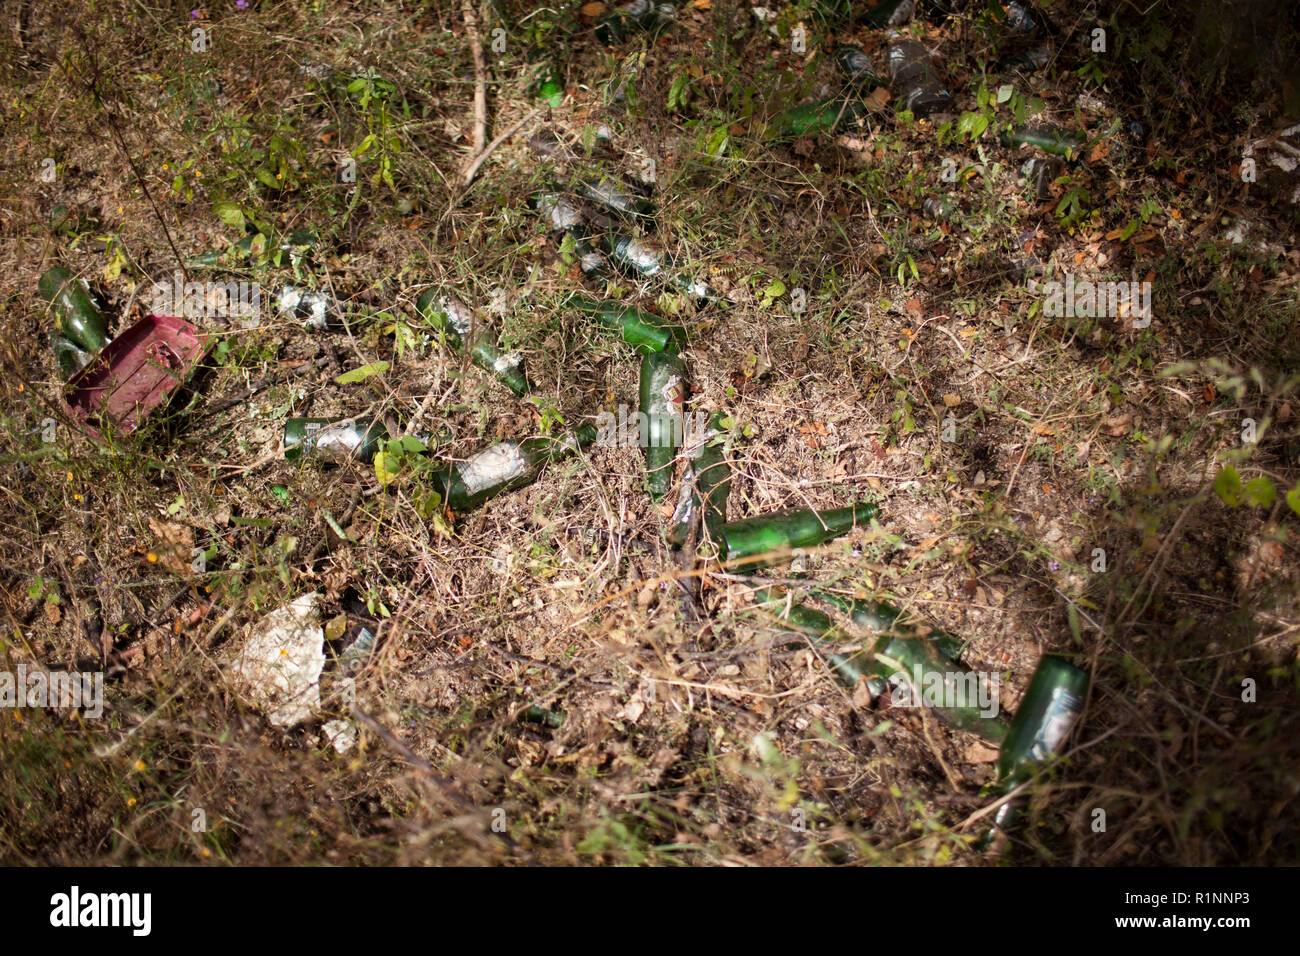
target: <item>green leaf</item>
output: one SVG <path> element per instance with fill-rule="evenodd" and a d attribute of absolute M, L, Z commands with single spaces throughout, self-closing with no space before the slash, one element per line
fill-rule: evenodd
<path fill-rule="evenodd" d="M 346 91 L 349 93 L 358 93 L 364 89 L 367 81 L 364 77 L 359 77 L 348 84 Z"/>
<path fill-rule="evenodd" d="M 233 227 L 242 232 L 246 227 L 245 217 L 239 205 L 231 202 L 223 202 L 214 205 L 213 210 L 216 216 L 224 223 Z"/>
<path fill-rule="evenodd" d="M 430 491 L 427 495 L 417 500 L 417 509 L 422 516 L 426 518 L 433 518 L 437 516 L 439 507 L 442 503 L 442 499 L 440 493 L 436 491 Z"/>
<path fill-rule="evenodd" d="M 1242 498 L 1247 503 L 1265 508 L 1269 508 L 1276 499 L 1276 490 L 1271 480 L 1265 476 L 1259 476 L 1246 483 L 1243 490 Z"/>
<path fill-rule="evenodd" d="M 705 153 L 710 156 L 717 157 L 721 157 L 725 151 L 730 139 L 729 128 L 727 125 L 721 125 L 711 135 L 705 145 Z"/>
<path fill-rule="evenodd" d="M 1239 504 L 1242 487 L 1240 477 L 1235 468 L 1231 466 L 1225 466 L 1216 477 L 1213 487 L 1216 494 L 1230 507 L 1234 507 Z"/>
<path fill-rule="evenodd" d="M 270 171 L 263 167 L 258 169 L 255 174 L 257 179 L 264 185 L 272 189 L 280 189 L 280 183 Z"/>
<path fill-rule="evenodd" d="M 1001 85 L 997 92 L 997 104 L 1005 103 L 1010 99 L 1014 92 L 1014 88 L 1008 84 Z"/>
<path fill-rule="evenodd" d="M 1297 487 L 1290 490 L 1286 495 L 1285 499 L 1288 505 L 1296 514 L 1300 515 L 1300 484 Z"/>
<path fill-rule="evenodd" d="M 397 478 L 400 472 L 401 464 L 401 458 L 384 451 L 375 456 L 374 463 L 374 468 L 377 481 L 381 486 L 385 486 Z"/>
<path fill-rule="evenodd" d="M 387 361 L 377 361 L 337 376 L 335 380 L 337 384 L 343 385 L 363 381 L 371 376 L 384 373 L 389 369 L 390 365 Z"/>
<path fill-rule="evenodd" d="M 353 159 L 359 159 L 367 153 L 376 143 L 376 136 L 373 134 L 368 134 L 352 152 Z"/>
<path fill-rule="evenodd" d="M 1081 629 L 1077 609 L 1073 602 L 1067 602 L 1067 621 L 1071 632 L 1077 643 L 1082 643 Z"/>
<path fill-rule="evenodd" d="M 411 435 L 404 436 L 400 441 L 401 446 L 404 453 L 421 453 L 427 450 L 427 446 L 418 439 Z"/>

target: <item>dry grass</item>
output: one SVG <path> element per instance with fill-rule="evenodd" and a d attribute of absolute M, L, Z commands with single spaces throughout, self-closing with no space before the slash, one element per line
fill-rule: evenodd
<path fill-rule="evenodd" d="M 746 580 L 668 551 L 637 449 L 594 448 L 449 526 L 420 514 L 428 483 L 412 472 L 382 490 L 368 468 L 291 467 L 275 450 L 287 414 L 422 416 L 447 458 L 636 402 L 636 356 L 557 304 L 581 279 L 558 255 L 523 200 L 548 171 L 523 146 L 531 124 L 491 155 L 468 190 L 456 181 L 473 139 L 474 71 L 458 3 L 208 7 L 205 14 L 124 1 L 87 13 L 25 2 L 5 29 L 2 294 L 5 314 L 0 575 L 6 660 L 108 671 L 108 711 L 101 722 L 36 711 L 0 711 L 0 858 L 7 862 L 458 863 L 989 863 L 973 849 L 992 752 L 927 717 L 875 708 L 831 681 L 822 662 L 752 607 Z M 1012 851 L 1019 862 L 1198 865 L 1296 861 L 1296 521 L 1281 498 L 1269 509 L 1228 508 L 1209 489 L 1222 461 L 1291 488 L 1298 473 L 1294 385 L 1297 252 L 1274 207 L 1212 179 L 1232 158 L 1231 133 L 1215 126 L 1194 154 L 1172 116 L 1144 152 L 1115 137 L 1076 171 L 1099 214 L 1068 228 L 1036 206 L 1014 184 L 1019 159 L 994 145 L 937 144 L 933 126 L 897 124 L 887 111 L 847 138 L 770 145 L 757 136 L 760 118 L 833 82 L 833 67 L 754 27 L 746 7 L 716 1 L 648 51 L 629 108 L 606 105 L 604 92 L 642 40 L 609 51 L 593 43 L 577 15 L 489 5 L 482 29 L 512 23 L 506 52 L 490 58 L 488 141 L 533 111 L 523 50 L 530 29 L 567 65 L 565 105 L 537 121 L 574 137 L 607 120 L 619 149 L 655 159 L 662 236 L 734 299 L 726 313 L 658 300 L 691 329 L 692 403 L 733 416 L 731 516 L 878 498 L 883 518 L 774 576 L 888 599 L 968 640 L 967 661 L 1005 676 L 1011 708 L 1042 651 L 1065 652 L 1092 672 L 1092 694 L 1068 758 L 1036 785 L 1031 822 Z M 236 237 L 212 214 L 213 201 L 235 201 L 281 228 L 317 227 L 326 237 L 311 280 L 381 317 L 349 334 L 311 334 L 289 324 L 228 333 L 193 403 L 107 452 L 60 424 L 52 444 L 40 439 L 58 387 L 36 277 L 59 261 L 100 282 L 115 310 L 175 265 L 162 224 L 186 256 Z M 360 746 L 337 756 L 314 723 L 283 735 L 230 694 L 224 669 L 238 637 L 265 612 L 310 589 L 324 593 L 328 616 L 367 603 L 382 642 L 357 679 Z M 541 396 L 521 403 L 431 340 L 414 316 L 414 297 L 440 280 L 497 317 Z M 1046 318 L 1021 280 L 1022 259 L 1119 276 L 1154 274 L 1154 326 Z M 928 36 L 943 51 L 961 109 L 972 109 L 990 36 L 969 21 Z M 370 185 L 379 156 L 360 163 L 355 203 L 338 177 L 340 159 L 372 132 L 392 150 L 391 184 Z M 1245 207 L 1284 253 L 1249 255 L 1219 240 L 1229 207 Z M 1069 124 L 1086 80 L 1062 70 L 1044 96 L 1049 115 Z M 943 227 L 921 217 L 921 199 L 942 189 L 960 195 L 964 222 Z M 343 88 L 369 68 L 396 86 L 385 112 Z M 200 576 L 170 556 L 168 538 L 218 549 Z M 960 189 L 939 180 L 943 156 L 981 167 Z M 71 234 L 50 227 L 55 203 L 99 223 Z M 1137 106 L 1118 95 L 1085 117 L 1096 130 Z M 1107 240 L 1150 200 L 1144 241 Z M 565 712 L 558 730 L 516 720 L 533 703 Z M 341 387 L 334 376 L 382 358 L 389 373 Z M 773 279 L 808 294 L 808 311 L 763 294 Z M 214 415 L 204 409 L 270 376 L 275 382 Z M 213 49 L 195 55 L 184 38 L 196 23 L 212 30 Z M 665 108 L 676 76 L 694 78 L 685 108 Z M 293 271 L 264 264 L 249 272 L 268 289 Z M 351 712 L 328 681 L 323 719 Z M 290 189 L 257 185 L 258 165 L 283 173 Z M 1268 424 L 1243 455 L 1241 418 Z M 700 150 L 721 129 L 729 143 L 717 159 Z M 33 176 L 46 155 L 59 164 L 53 184 Z M 625 282 L 619 292 L 655 308 L 654 295 Z M 956 442 L 939 438 L 947 415 L 958 421 Z M 856 34 L 879 61 L 878 34 Z"/>

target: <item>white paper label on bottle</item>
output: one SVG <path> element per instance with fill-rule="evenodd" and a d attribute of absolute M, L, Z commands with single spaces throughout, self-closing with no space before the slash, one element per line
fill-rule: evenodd
<path fill-rule="evenodd" d="M 454 296 L 444 296 L 440 302 L 450 328 L 459 335 L 464 336 L 468 334 L 473 324 L 473 314 L 467 306 Z"/>
<path fill-rule="evenodd" d="M 657 273 L 662 267 L 658 250 L 642 239 L 632 239 L 625 245 L 624 254 L 627 259 L 635 268 L 644 273 L 649 274 Z"/>
<path fill-rule="evenodd" d="M 512 353 L 499 356 L 494 361 L 493 366 L 494 372 L 501 373 L 510 370 L 517 369 L 522 360 L 522 356 L 518 353 Z"/>
<path fill-rule="evenodd" d="M 502 442 L 478 453 L 457 465 L 458 472 L 468 495 L 472 496 L 485 489 L 509 482 L 527 472 L 527 463 L 518 445 L 513 442 Z"/>

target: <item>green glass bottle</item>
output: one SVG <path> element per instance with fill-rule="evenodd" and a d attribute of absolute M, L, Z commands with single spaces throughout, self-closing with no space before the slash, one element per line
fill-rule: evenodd
<path fill-rule="evenodd" d="M 347 325 L 346 318 L 338 303 L 326 293 L 286 285 L 281 288 L 276 298 L 276 310 L 283 316 L 289 317 L 302 324 L 303 327 L 315 331 L 331 331 L 344 329 Z"/>
<path fill-rule="evenodd" d="M 539 74 L 535 89 L 536 96 L 554 109 L 560 107 L 563 101 L 564 93 L 564 86 L 553 66 L 548 64 Z"/>
<path fill-rule="evenodd" d="M 1037 200 L 1041 202 L 1050 197 L 1051 183 L 1062 173 L 1063 165 L 1059 159 L 1051 158 L 1031 157 L 1022 164 L 1019 173 L 1020 184 Z"/>
<path fill-rule="evenodd" d="M 684 405 L 686 386 L 686 369 L 681 359 L 675 352 L 661 351 L 643 355 L 640 372 L 640 410 L 644 417 L 647 434 L 639 439 L 643 445 L 647 461 L 647 489 L 652 501 L 661 501 L 667 494 L 672 483 L 674 461 L 682 441 L 685 424 Z"/>
<path fill-rule="evenodd" d="M 803 509 L 759 516 L 727 523 L 719 529 L 720 558 L 741 565 L 770 565 L 789 559 L 791 549 L 814 547 L 831 540 L 874 518 L 879 512 L 875 503 L 861 502 L 850 507 L 821 510 Z"/>
<path fill-rule="evenodd" d="M 567 306 L 578 309 L 592 316 L 605 328 L 620 333 L 625 342 L 636 347 L 642 353 L 666 351 L 678 351 L 685 346 L 686 338 L 685 330 L 678 326 L 666 325 L 660 317 L 631 306 L 610 300 L 599 300 L 571 293 L 561 303 Z"/>
<path fill-rule="evenodd" d="M 868 113 L 868 108 L 855 94 L 837 96 L 795 106 L 774 117 L 768 124 L 769 138 L 805 137 L 832 132 L 857 120 Z"/>
<path fill-rule="evenodd" d="M 994 743 L 1000 743 L 1008 734 L 1008 721 L 1000 709 L 996 682 L 960 664 L 957 658 L 948 652 L 960 643 L 940 632 L 924 635 L 918 629 L 896 628 L 899 612 L 890 605 L 854 601 L 817 590 L 817 595 L 841 607 L 853 609 L 852 620 L 877 636 L 864 650 L 834 665 L 838 673 L 867 679 L 872 696 L 880 696 L 892 683 L 896 686 L 891 698 L 894 706 L 928 706 L 949 726 L 975 734 Z M 794 604 L 789 618 L 820 627 L 833 624 L 827 614 Z M 784 596 L 770 590 L 757 592 L 766 600 L 775 594 L 784 604 Z M 836 627 L 836 640 L 842 643 L 849 639 Z M 800 608 L 797 618 L 793 609 Z"/>
<path fill-rule="evenodd" d="M 888 632 L 879 638 L 872 650 L 873 667 L 878 676 L 893 678 L 898 686 L 893 695 L 895 705 L 928 706 L 950 726 L 976 734 L 994 743 L 1001 743 L 1008 735 L 1008 720 L 1001 711 L 996 680 L 990 681 L 982 674 L 965 667 L 944 652 L 939 643 L 927 637 Z"/>
<path fill-rule="evenodd" d="M 519 714 L 518 721 L 540 724 L 552 729 L 557 729 L 561 727 L 565 716 L 561 711 L 548 709 L 535 705 L 527 708 Z"/>
<path fill-rule="evenodd" d="M 367 463 L 372 462 L 382 442 L 388 439 L 387 429 L 381 421 L 364 418 L 331 419 L 294 417 L 286 420 L 283 438 L 284 458 L 289 461 L 300 461 L 305 454 L 312 454 L 327 461 L 340 462 L 350 458 Z"/>
<path fill-rule="evenodd" d="M 685 273 L 676 270 L 672 259 L 657 241 L 646 237 L 627 234 L 610 234 L 605 237 L 606 248 L 612 262 L 627 275 L 658 281 L 685 294 L 698 304 L 725 304 L 723 298 L 714 290 L 706 284 Z"/>
<path fill-rule="evenodd" d="M 577 240 L 585 238 L 585 218 L 576 203 L 563 193 L 553 189 L 545 189 L 534 193 L 529 200 L 531 206 L 539 212 L 546 224 L 549 231 L 570 234 Z"/>
<path fill-rule="evenodd" d="M 250 233 L 223 249 L 203 253 L 187 261 L 186 267 L 208 267 L 219 266 L 225 258 L 246 258 L 252 255 L 254 243 L 261 239 L 262 254 L 269 257 L 278 264 L 286 253 L 292 261 L 296 261 L 317 243 L 317 236 L 313 230 L 300 230 L 285 234 L 266 236 L 259 232 Z"/>
<path fill-rule="evenodd" d="M 530 203 L 542 216 L 550 232 L 566 234 L 572 237 L 574 251 L 577 255 L 579 268 L 590 281 L 603 283 L 609 276 L 608 262 L 603 255 L 591 245 L 589 238 L 589 225 L 581 210 L 568 196 L 552 189 L 536 192 L 530 199 Z"/>
<path fill-rule="evenodd" d="M 845 45 L 837 49 L 835 57 L 838 66 L 846 75 L 850 84 L 859 95 L 870 92 L 882 84 L 868 55 L 860 47 Z"/>
<path fill-rule="evenodd" d="M 817 596 L 848 613 L 856 625 L 871 633 L 890 632 L 926 640 L 934 644 L 940 652 L 955 661 L 960 662 L 963 656 L 964 646 L 961 639 L 947 632 L 915 624 L 900 622 L 902 611 L 889 603 L 852 599 L 830 592 L 816 590 Z"/>
<path fill-rule="evenodd" d="M 45 272 L 38 280 L 38 291 L 50 302 L 57 333 L 79 348 L 93 355 L 110 342 L 104 317 L 96 306 L 86 286 L 63 267 L 54 267 Z"/>
<path fill-rule="evenodd" d="M 754 593 L 757 603 L 791 629 L 810 638 L 814 645 L 836 645 L 856 643 L 852 638 L 837 627 L 829 616 L 815 609 L 789 601 L 784 591 L 773 588 L 760 588 Z M 883 691 L 885 685 L 863 666 L 866 659 L 862 653 L 852 654 L 831 653 L 826 655 L 826 660 L 839 682 L 849 690 L 854 690 L 860 680 L 874 681 L 873 697 Z"/>
<path fill-rule="evenodd" d="M 1082 711 L 1089 683 L 1088 674 L 1057 655 L 1044 655 L 1035 670 L 1001 748 L 997 768 L 999 789 L 1005 792 L 1030 779 L 1041 766 L 1058 752 L 1067 739 Z M 1014 800 L 1002 805 L 994 818 L 995 825 L 1004 831 L 1012 828 L 1021 816 L 1024 800 Z"/>
<path fill-rule="evenodd" d="M 583 197 L 607 209 L 624 219 L 635 222 L 643 222 L 651 220 L 653 216 L 653 206 L 646 199 L 632 195 L 608 179 L 586 179 L 579 181 L 578 188 Z"/>
<path fill-rule="evenodd" d="M 434 473 L 433 478 L 446 506 L 454 513 L 466 512 L 493 497 L 528 484 L 536 479 L 546 464 L 558 460 L 595 441 L 598 432 L 593 425 L 584 425 L 561 437 L 539 437 L 499 442 Z"/>
<path fill-rule="evenodd" d="M 468 351 L 471 362 L 481 369 L 493 375 L 517 395 L 522 396 L 531 391 L 531 385 L 520 368 L 519 355 L 505 353 L 497 346 L 495 338 L 486 324 L 477 323 L 471 309 L 453 295 L 439 296 L 434 289 L 428 289 L 418 297 L 416 305 L 417 312 L 442 334 L 451 348 L 457 352 Z"/>
<path fill-rule="evenodd" d="M 998 72 L 1013 71 L 1023 71 L 1034 72 L 1046 66 L 1052 61 L 1053 51 L 1051 47 L 1044 45 L 1038 45 L 1011 54 L 998 61 L 994 68 Z"/>
<path fill-rule="evenodd" d="M 947 111 L 952 108 L 952 97 L 939 78 L 929 53 L 922 44 L 915 40 L 898 37 L 892 40 L 888 53 L 891 94 L 899 110 L 910 110 L 916 118 L 920 118 L 934 113 Z"/>
<path fill-rule="evenodd" d="M 1052 154 L 1072 159 L 1080 152 L 1086 143 L 1084 139 L 1060 127 L 1048 125 L 1049 126 L 1025 127 L 1004 131 L 1000 137 L 1000 143 L 1005 147 L 1013 148 L 1025 145 L 1033 146 Z"/>
<path fill-rule="evenodd" d="M 902 26 L 911 20 L 915 13 L 916 0 L 884 0 L 865 12 L 861 17 L 861 22 L 866 26 L 872 28 L 881 28 Z"/>
<path fill-rule="evenodd" d="M 956 203 L 949 197 L 927 197 L 923 202 L 923 212 L 928 218 L 941 221 L 951 221 L 959 217 L 960 210 Z"/>
<path fill-rule="evenodd" d="M 50 349 L 54 353 L 61 375 L 65 381 L 69 380 L 90 362 L 93 356 L 74 343 L 55 332 L 51 332 L 49 336 Z"/>
<path fill-rule="evenodd" d="M 678 504 L 672 517 L 668 540 L 675 547 L 681 548 L 687 540 L 691 530 L 702 523 L 705 537 L 716 539 L 719 531 L 726 521 L 726 509 L 731 483 L 731 473 L 726 459 L 723 439 L 727 430 L 722 426 L 722 416 L 714 414 L 701 435 L 687 435 L 683 453 L 689 463 Z"/>
<path fill-rule="evenodd" d="M 607 45 L 620 41 L 633 32 L 638 31 L 656 31 L 675 20 L 677 13 L 675 5 L 667 2 L 652 2 L 652 0 L 629 0 L 598 21 L 595 30 L 598 40 Z"/>

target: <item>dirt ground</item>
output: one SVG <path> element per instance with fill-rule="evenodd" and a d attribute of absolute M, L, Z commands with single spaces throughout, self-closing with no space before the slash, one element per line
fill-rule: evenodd
<path fill-rule="evenodd" d="M 798 140 L 768 135 L 780 110 L 842 90 L 834 49 L 853 42 L 884 72 L 889 39 L 851 4 L 690 2 L 664 31 L 598 42 L 599 4 L 357 2 L 55 5 L 14 0 L 3 15 L 0 405 L 0 669 L 103 671 L 103 717 L 45 708 L 0 707 L 0 862 L 39 863 L 1214 865 L 1296 863 L 1300 780 L 1297 522 L 1300 518 L 1297 286 L 1297 20 L 1281 3 L 1223 16 L 1215 4 L 1042 3 L 1055 28 L 1048 65 L 1032 71 L 1002 65 L 1028 43 L 981 1 L 903 26 L 931 51 L 954 100 L 951 113 L 916 119 L 880 89 L 861 121 Z M 432 462 L 458 461 L 491 442 L 557 433 L 637 403 L 638 355 L 563 300 L 573 290 L 638 304 L 687 328 L 688 408 L 727 415 L 728 518 L 876 501 L 880 517 L 798 559 L 755 574 L 721 566 L 709 548 L 671 550 L 666 510 L 647 496 L 640 448 L 593 446 L 547 468 L 538 481 L 459 514 L 432 500 Z M 307 257 L 231 256 L 186 278 L 324 288 L 355 313 L 348 330 L 316 331 L 274 315 L 251 327 L 203 314 L 212 345 L 188 390 L 134 433 L 96 444 L 66 416 L 39 276 L 57 263 L 88 279 L 115 335 L 149 312 L 151 284 L 251 231 L 318 234 Z M 1085 709 L 1061 755 L 1033 781 L 1024 826 L 988 851 L 976 846 L 996 800 L 994 747 L 934 716 L 835 682 L 825 653 L 752 597 L 763 581 L 833 614 L 808 588 L 896 604 L 918 623 L 959 636 L 966 666 L 1000 679 L 1000 707 L 1013 713 L 1042 654 L 1062 654 L 1091 677 Z M 728 301 L 702 308 L 645 280 L 591 284 L 527 201 L 539 187 L 608 175 L 653 201 L 658 241 Z M 331 628 L 319 708 L 302 724 L 279 728 L 235 686 L 235 659 L 267 613 L 313 591 Z M 375 466 L 283 458 L 285 418 L 375 416 L 396 436 L 427 431 L 430 452 Z M 522 400 L 446 345 L 414 306 L 426 287 L 455 292 L 518 354 L 535 390 Z M 1150 282 L 1152 319 L 1050 315 L 1043 282 Z M 1017 175 L 1034 148 L 1001 145 L 999 131 L 1024 119 L 1075 129 L 1086 142 L 1035 195 Z M 379 640 L 349 678 L 333 656 L 364 626 Z M 549 62 L 564 88 L 558 107 L 538 100 L 534 79 Z M 572 165 L 528 146 L 543 130 L 571 145 Z M 340 754 L 325 728 L 333 720 L 355 729 L 356 745 Z M 520 718 L 533 706 L 563 715 L 557 726 Z M 956 213 L 935 218 L 925 201 L 944 197 Z M 502 134 L 468 183 L 465 168 Z M 871 636 L 843 622 L 850 647 Z"/>

